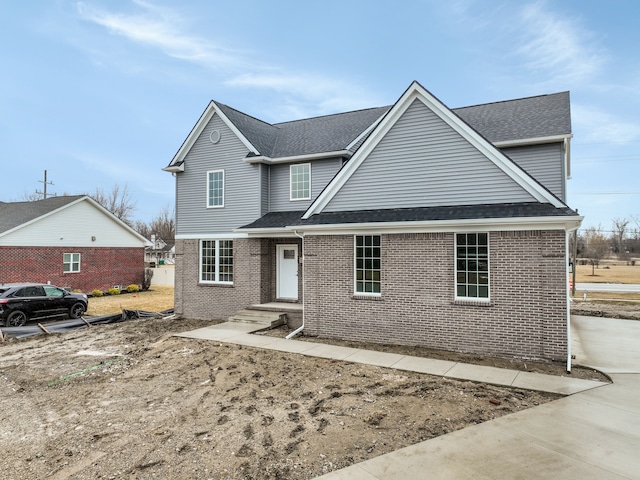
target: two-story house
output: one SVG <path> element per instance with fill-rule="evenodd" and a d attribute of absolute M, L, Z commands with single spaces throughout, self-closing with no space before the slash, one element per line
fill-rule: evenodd
<path fill-rule="evenodd" d="M 175 311 L 187 317 L 211 319 L 229 317 L 240 309 L 274 301 L 302 304 L 302 317 L 291 321 L 303 334 L 373 342 L 405 344 L 497 355 L 563 360 L 569 357 L 569 315 L 567 289 L 568 237 L 583 219 L 565 203 L 570 151 L 571 128 L 569 94 L 565 92 L 455 109 L 450 109 L 415 81 L 394 105 L 275 124 L 269 124 L 212 100 L 166 169 L 176 176 L 177 213 Z"/>

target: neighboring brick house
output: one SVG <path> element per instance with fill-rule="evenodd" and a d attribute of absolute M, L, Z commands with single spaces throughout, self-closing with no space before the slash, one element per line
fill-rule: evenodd
<path fill-rule="evenodd" d="M 212 100 L 166 169 L 176 176 L 177 210 L 175 309 L 181 315 L 198 318 L 225 318 L 248 306 L 278 301 L 296 302 L 303 305 L 303 334 L 373 342 L 426 346 L 465 352 L 569 361 L 567 274 L 569 233 L 580 226 L 582 218 L 565 203 L 571 135 L 569 92 L 518 99 L 451 110 L 415 81 L 394 105 L 270 125 Z"/>
<path fill-rule="evenodd" d="M 49 283 L 56 285 L 89 292 L 94 289 L 105 290 L 115 285 L 141 284 L 144 267 L 144 249 L 149 242 L 110 212 L 88 196 L 60 196 L 32 202 L 0 202 L 0 283 L 29 282 Z"/>

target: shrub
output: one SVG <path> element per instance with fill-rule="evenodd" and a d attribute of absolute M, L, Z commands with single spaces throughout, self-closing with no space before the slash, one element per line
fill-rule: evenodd
<path fill-rule="evenodd" d="M 107 290 L 107 294 L 110 295 L 118 295 L 121 293 L 119 289 L 117 288 L 112 287 Z"/>
<path fill-rule="evenodd" d="M 134 284 L 131 284 L 127 286 L 126 291 L 130 293 L 134 293 L 139 291 L 139 289 L 138 285 Z"/>

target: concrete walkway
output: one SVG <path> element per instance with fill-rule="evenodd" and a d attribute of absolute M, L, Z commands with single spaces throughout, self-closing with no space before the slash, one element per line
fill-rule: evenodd
<path fill-rule="evenodd" d="M 615 383 L 609 384 L 535 374 L 347 348 L 250 334 L 256 327 L 240 324 L 222 324 L 179 334 L 185 337 L 206 339 L 348 361 L 353 361 L 458 378 L 567 394 L 571 395 L 562 399 L 410 446 L 320 477 L 325 480 L 464 479 L 577 479 L 640 479 L 640 335 L 640 322 L 573 316 L 572 321 L 572 347 L 578 364 L 596 367 L 609 374 Z"/>

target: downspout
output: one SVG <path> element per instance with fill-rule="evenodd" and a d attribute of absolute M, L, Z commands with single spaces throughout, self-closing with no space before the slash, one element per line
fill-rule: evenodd
<path fill-rule="evenodd" d="M 570 304 L 571 300 L 569 282 L 568 283 L 569 275 L 569 238 L 573 230 L 566 230 L 565 241 L 565 264 L 566 274 L 565 278 L 566 298 L 567 334 L 567 368 L 566 366 L 567 373 L 571 373 L 571 362 L 572 358 L 571 349 L 571 332 L 570 327 L 571 323 L 571 311 Z M 574 272 L 576 266 L 574 264 Z"/>
<path fill-rule="evenodd" d="M 302 294 L 303 300 L 302 304 L 303 308 L 302 317 L 302 325 L 298 328 L 286 336 L 285 339 L 290 339 L 301 333 L 305 326 L 305 273 L 304 268 L 305 264 L 304 243 L 304 234 L 299 234 L 298 231 L 294 230 L 294 234 L 301 239 L 301 250 L 302 276 L 303 274 L 302 283 Z"/>

